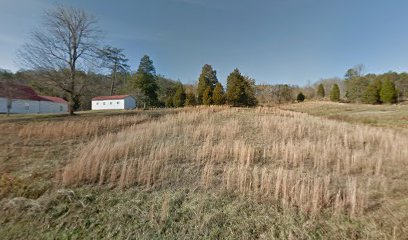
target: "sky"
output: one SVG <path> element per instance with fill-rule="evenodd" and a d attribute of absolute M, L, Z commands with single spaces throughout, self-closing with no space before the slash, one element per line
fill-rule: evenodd
<path fill-rule="evenodd" d="M 219 81 L 225 84 L 228 74 L 238 67 L 242 73 L 255 79 L 258 84 L 269 84 L 284 83 L 302 85 L 324 78 L 335 77 L 343 77 L 347 69 L 359 64 L 364 64 L 366 73 L 383 73 L 391 70 L 399 72 L 408 71 L 408 1 L 404 0 L 218 0 L 42 0 L 0 0 L 0 68 L 16 71 L 22 68 L 16 57 L 16 52 L 29 38 L 31 32 L 36 28 L 41 28 L 43 11 L 60 4 L 84 9 L 98 19 L 98 24 L 103 33 L 101 42 L 123 49 L 128 58 L 132 70 L 136 70 L 141 57 L 146 53 L 153 60 L 157 73 L 185 83 L 196 83 L 204 63 L 211 64 L 217 72 Z"/>

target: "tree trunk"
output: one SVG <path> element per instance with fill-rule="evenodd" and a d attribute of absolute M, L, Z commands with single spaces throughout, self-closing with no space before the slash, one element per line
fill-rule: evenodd
<path fill-rule="evenodd" d="M 115 64 L 112 75 L 111 87 L 110 92 L 111 97 L 114 93 L 114 89 L 116 80 L 116 76 L 117 68 Z"/>
<path fill-rule="evenodd" d="M 114 90 L 115 82 L 116 74 L 114 73 L 112 77 L 111 86 L 110 92 L 110 96 L 112 96 L 114 94 Z"/>
<path fill-rule="evenodd" d="M 74 108 L 75 98 L 74 100 L 75 94 L 75 73 L 76 69 L 74 63 L 71 67 L 71 91 L 69 101 L 69 113 L 70 115 L 74 115 Z"/>
<path fill-rule="evenodd" d="M 72 94 L 70 94 L 69 101 L 68 110 L 69 108 L 69 115 L 74 115 L 74 102 L 75 104 L 74 99 L 74 95 Z"/>
<path fill-rule="evenodd" d="M 9 116 L 12 105 L 12 99 L 8 98 L 7 101 L 7 116 Z"/>

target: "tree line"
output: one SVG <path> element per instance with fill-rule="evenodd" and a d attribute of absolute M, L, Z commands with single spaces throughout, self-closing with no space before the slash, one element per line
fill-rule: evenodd
<path fill-rule="evenodd" d="M 335 78 L 323 79 L 311 84 L 301 87 L 294 85 L 283 84 L 267 85 L 260 85 L 256 86 L 256 96 L 261 104 L 276 104 L 296 102 L 302 102 L 307 99 L 312 100 L 329 100 L 334 102 L 353 103 L 380 104 L 391 104 L 400 102 L 408 99 L 408 73 L 404 72 L 400 73 L 394 72 L 389 72 L 381 74 L 363 74 L 363 65 L 358 65 L 347 70 L 343 78 Z"/>
<path fill-rule="evenodd" d="M 218 80 L 215 72 L 209 64 L 204 65 L 197 86 L 187 86 L 178 81 L 174 81 L 157 74 L 152 61 L 147 55 L 143 56 L 136 71 L 132 73 L 123 49 L 107 45 L 101 47 L 101 33 L 95 17 L 80 9 L 59 5 L 52 9 L 45 11 L 43 25 L 32 33 L 31 39 L 18 52 L 18 58 L 22 66 L 29 70 L 21 71 L 12 76 L 8 73 L 3 71 L 3 75 L 8 79 L 13 78 L 29 84 L 40 93 L 62 97 L 68 101 L 70 114 L 77 110 L 89 109 L 89 104 L 91 97 L 99 95 L 130 94 L 135 95 L 139 103 L 146 107 L 178 107 L 201 104 L 209 105 L 214 104 L 229 104 L 235 106 L 253 106 L 257 104 L 254 89 L 254 81 L 248 77 L 244 76 L 236 69 L 228 76 L 226 90 Z"/>
<path fill-rule="evenodd" d="M 210 64 L 204 64 L 196 86 L 188 86 L 188 90 L 181 82 L 177 82 L 168 88 L 164 95 L 162 92 L 160 99 L 158 93 L 160 88 L 157 82 L 157 78 L 152 60 L 146 54 L 141 60 L 137 72 L 131 78 L 130 84 L 127 90 L 134 93 L 137 96 L 138 100 L 142 102 L 144 107 L 179 107 L 201 105 L 222 105 L 226 104 L 234 106 L 256 106 L 258 102 L 255 96 L 255 81 L 249 77 L 245 76 L 237 69 L 230 73 L 227 79 L 226 91 L 218 80 L 216 72 Z"/>
<path fill-rule="evenodd" d="M 396 103 L 400 101 L 403 101 L 408 98 L 408 73 L 404 72 L 400 73 L 393 72 L 389 72 L 382 74 L 363 74 L 362 71 L 363 67 L 359 65 L 347 70 L 343 79 L 333 79 L 323 80 L 317 83 L 316 98 L 321 99 L 327 98 L 338 103 L 339 101 L 353 103 L 380 104 L 384 103 L 389 104 Z"/>

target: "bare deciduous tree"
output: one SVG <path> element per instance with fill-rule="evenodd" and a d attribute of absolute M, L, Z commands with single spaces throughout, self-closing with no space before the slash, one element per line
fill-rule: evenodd
<path fill-rule="evenodd" d="M 44 19 L 43 28 L 33 32 L 31 41 L 25 45 L 19 52 L 18 56 L 22 63 L 41 72 L 45 81 L 49 84 L 53 84 L 61 89 L 67 94 L 69 105 L 69 111 L 71 115 L 74 113 L 74 101 L 79 97 L 85 82 L 78 79 L 77 75 L 78 71 L 86 71 L 95 58 L 97 49 L 99 30 L 96 24 L 96 19 L 84 11 L 79 9 L 61 6 L 55 8 L 45 12 Z"/>

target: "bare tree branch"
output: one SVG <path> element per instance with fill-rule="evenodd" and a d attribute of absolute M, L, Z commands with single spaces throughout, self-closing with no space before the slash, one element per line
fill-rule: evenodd
<path fill-rule="evenodd" d="M 43 28 L 33 32 L 30 42 L 24 45 L 17 55 L 24 66 L 38 70 L 44 74 L 44 81 L 51 82 L 67 93 L 69 97 L 70 113 L 73 114 L 73 106 L 76 97 L 80 95 L 81 91 L 84 87 L 84 81 L 77 78 L 77 71 L 87 72 L 87 67 L 91 64 L 95 64 L 95 58 L 98 47 L 100 31 L 96 25 L 96 19 L 91 15 L 82 10 L 74 8 L 61 6 L 57 6 L 53 9 L 44 12 L 44 19 Z"/>

